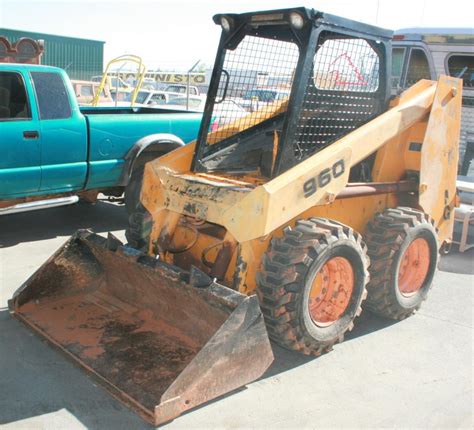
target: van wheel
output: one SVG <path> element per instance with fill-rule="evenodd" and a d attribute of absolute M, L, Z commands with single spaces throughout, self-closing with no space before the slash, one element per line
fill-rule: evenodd
<path fill-rule="evenodd" d="M 404 319 L 415 312 L 426 298 L 431 287 L 438 260 L 438 241 L 433 222 L 427 214 L 411 208 L 401 207 L 393 209 L 388 209 L 377 215 L 373 221 L 368 224 L 366 237 L 371 263 L 369 269 L 371 280 L 368 286 L 368 297 L 364 306 L 372 312 L 385 317 L 398 320 Z"/>
<path fill-rule="evenodd" d="M 345 333 L 353 328 L 353 321 L 361 312 L 361 304 L 367 295 L 365 287 L 369 278 L 367 249 L 360 236 L 349 227 L 332 220 L 316 218 L 297 221 L 294 228 L 288 227 L 283 231 L 283 237 L 273 239 L 269 249 L 264 256 L 261 270 L 257 275 L 257 292 L 270 338 L 282 346 L 309 355 L 319 355 L 330 350 L 335 343 L 342 341 Z"/>

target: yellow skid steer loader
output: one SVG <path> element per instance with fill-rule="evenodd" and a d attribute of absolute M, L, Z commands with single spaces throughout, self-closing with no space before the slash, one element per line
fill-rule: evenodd
<path fill-rule="evenodd" d="M 444 75 L 437 82 L 422 80 L 394 100 L 389 101 L 391 40 L 390 31 L 304 8 L 215 16 L 214 21 L 223 27 L 198 140 L 146 165 L 140 203 L 131 217 L 126 246 L 110 235 L 107 239 L 80 230 L 17 291 L 10 303 L 11 313 L 51 341 L 99 379 L 109 391 L 155 425 L 170 420 L 186 410 L 259 378 L 273 361 L 270 339 L 284 347 L 314 355 L 325 353 L 341 340 L 364 308 L 393 319 L 402 319 L 413 313 L 427 297 L 436 267 L 440 245 L 450 241 L 456 200 L 455 189 L 461 105 L 461 81 Z M 258 94 L 248 109 L 245 93 Z"/>

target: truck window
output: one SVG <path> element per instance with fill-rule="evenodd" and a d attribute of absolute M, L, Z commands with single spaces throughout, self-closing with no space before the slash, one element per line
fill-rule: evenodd
<path fill-rule="evenodd" d="M 154 94 L 150 99 L 149 104 L 166 104 L 166 96 L 163 94 Z"/>
<path fill-rule="evenodd" d="M 80 92 L 81 96 L 86 97 L 93 97 L 93 90 L 91 85 L 81 85 L 81 89 Z"/>
<path fill-rule="evenodd" d="M 406 50 L 406 48 L 402 47 L 395 47 L 392 51 L 392 71 L 391 84 L 392 88 L 397 89 L 399 86 L 402 73 Z"/>
<path fill-rule="evenodd" d="M 0 121 L 7 121 L 23 119 L 31 119 L 31 116 L 28 104 L 27 95 L 23 79 L 19 73 L 13 72 L 0 72 Z"/>
<path fill-rule="evenodd" d="M 168 86 L 166 91 L 172 92 L 181 93 L 181 94 L 186 93 L 186 87 L 184 86 L 174 85 L 176 86 L 171 85 L 169 86 Z M 190 93 L 192 93 L 191 89 L 190 88 Z"/>
<path fill-rule="evenodd" d="M 32 77 L 37 97 L 40 116 L 42 120 L 65 119 L 71 117 L 71 108 L 68 96 L 64 83 L 61 77 L 58 73 L 50 72 L 31 72 Z"/>
<path fill-rule="evenodd" d="M 448 59 L 448 71 L 450 76 L 461 78 L 463 79 L 463 87 L 468 88 L 474 88 L 474 55 L 451 55 Z"/>
<path fill-rule="evenodd" d="M 409 87 L 413 85 L 421 79 L 431 79 L 431 76 L 428 59 L 424 51 L 420 49 L 414 48 L 411 51 L 407 72 L 405 87 Z"/>

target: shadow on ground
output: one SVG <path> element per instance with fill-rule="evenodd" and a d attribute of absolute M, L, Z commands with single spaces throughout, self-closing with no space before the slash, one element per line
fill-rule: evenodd
<path fill-rule="evenodd" d="M 127 408 L 110 396 L 80 369 L 57 350 L 31 332 L 19 322 L 9 315 L 8 310 L 0 310 L 0 377 L 2 389 L 0 393 L 0 424 L 13 423 L 18 421 L 51 413 L 64 409 L 89 429 L 140 429 L 148 429 L 152 428 Z M 306 356 L 280 347 L 272 343 L 275 361 L 261 379 L 266 379 L 303 365 L 318 358 Z M 346 341 L 389 327 L 393 322 L 375 316 L 367 312 L 359 318 L 353 330 L 347 337 Z M 204 408 L 209 404 L 235 394 L 237 390 L 192 410 Z"/>
<path fill-rule="evenodd" d="M 262 379 L 268 378 L 291 369 L 305 364 L 310 361 L 317 359 L 317 357 L 310 356 L 306 356 L 300 353 L 288 350 L 278 346 L 274 343 L 272 343 L 273 353 L 274 351 L 275 359 L 271 366 L 263 376 Z M 353 330 L 346 334 L 344 342 L 347 342 L 362 336 L 370 334 L 376 331 L 384 329 L 396 323 L 396 321 L 385 319 L 372 314 L 368 311 L 364 311 L 355 321 L 355 324 Z"/>
<path fill-rule="evenodd" d="M 87 204 L 80 204 L 44 210 L 1 216 L 0 221 L 0 248 L 12 247 L 19 243 L 44 240 L 60 236 L 70 236 L 78 229 L 91 229 L 98 233 L 124 229 L 127 225 L 127 213 L 125 207 L 105 201 L 99 201 L 95 205 Z"/>
<path fill-rule="evenodd" d="M 58 351 L 32 333 L 18 321 L 9 315 L 8 310 L 0 310 L 0 386 L 0 425 L 43 415 L 65 409 L 89 429 L 131 429 L 146 428 L 142 420 L 110 396 L 105 396 L 103 390 L 96 386 L 95 382 Z"/>
<path fill-rule="evenodd" d="M 110 396 L 80 369 L 63 355 L 28 330 L 19 322 L 11 317 L 7 310 L 0 310 L 0 402 L 0 424 L 11 423 L 63 410 L 68 412 L 89 429 L 147 429 L 152 428 L 127 408 Z M 37 241 L 60 236 L 71 236 L 77 229 L 88 228 L 99 233 L 124 229 L 127 222 L 127 215 L 124 207 L 106 202 L 98 202 L 95 206 L 87 205 L 78 205 L 9 216 L 0 218 L 0 247 L 10 247 L 26 241 Z M 318 358 L 305 356 L 272 344 L 275 360 L 262 379 L 266 379 L 306 364 Z M 346 336 L 346 342 L 388 327 L 395 322 L 374 316 L 368 312 L 364 312 L 356 321 L 355 329 Z M 466 263 L 472 261 L 472 254 L 467 253 L 460 256 L 463 262 L 459 263 L 457 253 L 443 258 L 439 266 L 452 268 L 457 266 L 464 267 Z M 222 397 L 235 395 L 234 391 Z"/>
<path fill-rule="evenodd" d="M 454 244 L 450 253 L 446 255 L 442 255 L 439 262 L 438 267 L 440 271 L 453 273 L 474 275 L 474 248 L 472 248 L 463 253 L 459 253 L 458 249 Z"/>

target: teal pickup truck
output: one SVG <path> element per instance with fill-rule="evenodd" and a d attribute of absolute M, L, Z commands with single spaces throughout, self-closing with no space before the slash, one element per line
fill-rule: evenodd
<path fill-rule="evenodd" d="M 64 70 L 52 67 L 18 64 L 0 64 L 0 215 L 74 203 L 80 199 L 93 202 L 99 192 L 109 196 L 121 196 L 125 191 L 125 205 L 131 210 L 137 202 L 145 163 L 196 138 L 203 114 L 152 108 L 79 108 L 71 83 Z"/>

